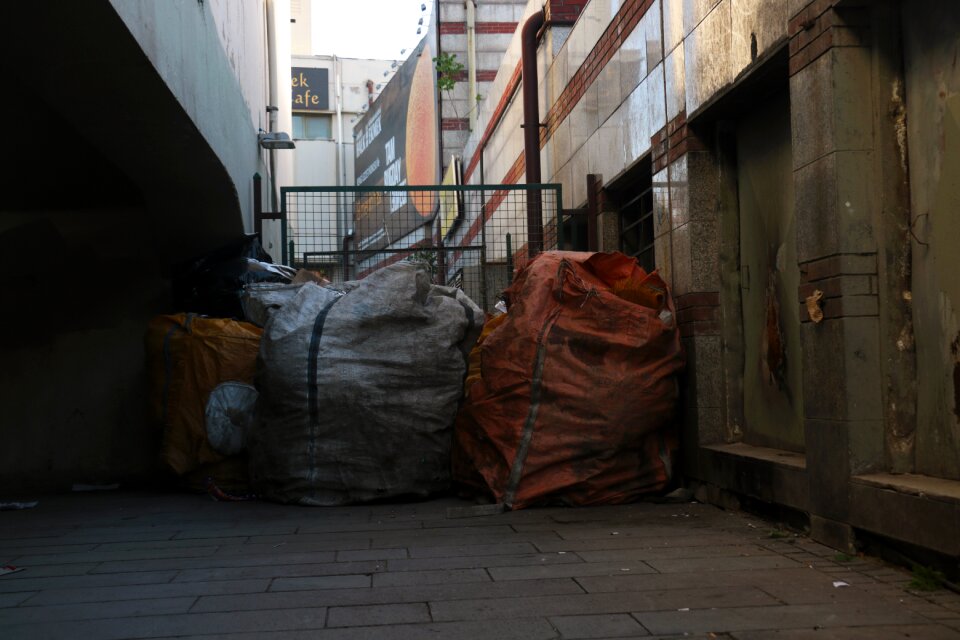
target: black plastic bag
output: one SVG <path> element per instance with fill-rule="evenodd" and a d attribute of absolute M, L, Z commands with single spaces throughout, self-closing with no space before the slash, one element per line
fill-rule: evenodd
<path fill-rule="evenodd" d="M 174 300 L 178 311 L 191 312 L 214 317 L 242 319 L 244 314 L 241 302 L 245 285 L 253 283 L 290 283 L 296 271 L 289 267 L 272 263 L 272 258 L 262 247 L 256 235 L 249 235 L 240 241 L 217 250 L 187 264 L 175 271 L 173 283 Z"/>

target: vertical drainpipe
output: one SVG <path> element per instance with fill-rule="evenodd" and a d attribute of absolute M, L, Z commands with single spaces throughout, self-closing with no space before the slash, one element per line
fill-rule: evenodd
<path fill-rule="evenodd" d="M 442 93 L 437 87 L 435 79 L 434 83 L 436 98 L 436 115 L 437 137 L 438 167 L 440 174 L 438 178 L 443 175 L 444 161 L 443 126 L 442 127 L 443 113 Z M 440 8 L 440 0 L 435 0 L 434 7 L 433 23 L 436 29 L 436 52 L 435 57 L 438 58 L 442 55 L 442 44 L 441 37 L 442 24 Z"/>
<path fill-rule="evenodd" d="M 476 99 L 477 92 L 476 69 L 476 39 L 475 35 L 476 13 L 475 0 L 465 0 L 466 4 L 467 67 L 468 71 L 468 94 L 469 128 L 472 133 L 477 127 L 477 113 L 478 103 Z"/>
<path fill-rule="evenodd" d="M 529 17 L 524 24 L 521 31 L 524 150 L 526 181 L 528 185 L 541 183 L 540 152 L 540 125 L 538 93 L 537 54 L 538 34 L 546 21 L 543 9 Z M 543 225 L 541 199 L 542 195 L 539 190 L 532 190 L 527 193 L 528 256 L 532 258 L 543 250 Z"/>
<path fill-rule="evenodd" d="M 268 86 L 269 100 L 267 108 L 268 118 L 268 131 L 275 132 L 277 121 L 277 108 L 279 91 L 277 74 L 276 43 L 277 38 L 276 27 L 276 17 L 273 2 L 268 0 L 266 4 L 267 11 L 268 69 L 269 67 Z M 268 150 L 272 211 L 278 211 L 278 199 L 276 189 L 275 162 L 275 150 Z"/>
<path fill-rule="evenodd" d="M 344 153 L 343 134 L 342 97 L 342 62 L 335 53 L 333 59 L 335 90 L 335 105 L 338 131 L 337 136 L 337 174 L 336 183 L 338 187 L 346 186 L 346 161 Z M 337 220 L 338 234 L 341 238 L 347 233 L 348 225 L 345 198 L 345 194 L 338 190 L 337 195 Z"/>
<path fill-rule="evenodd" d="M 343 142 L 343 132 L 342 75 L 342 60 L 337 57 L 334 53 L 333 58 L 335 77 L 335 101 L 337 122 L 338 124 L 337 149 L 340 167 L 340 172 L 338 175 L 338 186 L 342 186 L 346 185 L 346 171 L 345 148 Z"/>

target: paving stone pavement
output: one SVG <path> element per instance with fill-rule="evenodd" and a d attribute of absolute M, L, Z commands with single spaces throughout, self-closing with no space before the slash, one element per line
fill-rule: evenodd
<path fill-rule="evenodd" d="M 346 639 L 483 638 L 506 639 L 586 638 L 873 639 L 914 638 L 936 640 L 960 637 L 960 595 L 947 591 L 916 593 L 908 590 L 909 573 L 873 558 L 851 558 L 757 518 L 701 504 L 642 504 L 578 509 L 548 508 L 472 517 L 469 503 L 447 498 L 418 503 L 307 509 L 259 502 L 219 503 L 197 495 L 112 492 L 45 497 L 35 509 L 0 512 L 0 563 L 23 569 L 0 577 L 0 638 L 277 638 Z"/>

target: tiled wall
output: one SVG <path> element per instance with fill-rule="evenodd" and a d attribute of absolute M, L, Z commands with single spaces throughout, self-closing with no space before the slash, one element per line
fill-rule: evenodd
<path fill-rule="evenodd" d="M 566 209 L 585 205 L 587 174 L 599 174 L 607 186 L 649 154 L 654 195 L 656 266 L 671 286 L 688 361 L 683 404 L 684 468 L 692 478 L 809 513 L 812 538 L 847 549 L 857 528 L 956 555 L 955 529 L 940 524 L 958 516 L 956 503 L 943 512 L 940 501 L 864 488 L 864 473 L 917 473 L 917 459 L 954 483 L 958 471 L 914 444 L 914 429 L 932 439 L 933 430 L 915 419 L 918 378 L 913 368 L 912 315 L 921 308 L 926 323 L 945 294 L 936 290 L 925 304 L 917 293 L 923 289 L 898 262 L 906 249 L 916 267 L 932 239 L 906 238 L 906 222 L 934 217 L 927 206 L 910 211 L 908 192 L 927 178 L 906 173 L 903 121 L 900 25 L 919 19 L 896 3 L 831 0 L 591 0 L 570 32 L 550 31 L 539 50 L 542 181 L 562 183 Z M 796 264 L 802 275 L 797 289 L 802 375 L 802 467 L 751 454 L 743 432 L 756 427 L 743 421 L 743 374 L 747 339 L 741 297 L 743 278 L 736 160 L 729 156 L 730 132 L 717 122 L 710 152 L 697 134 L 726 107 L 720 100 L 741 80 L 745 82 L 730 97 L 762 100 L 746 75 L 767 61 L 789 88 L 793 203 L 796 220 Z M 523 180 L 519 37 L 515 34 L 464 153 L 470 183 L 480 182 L 477 159 L 483 154 L 485 183 Z M 914 26 L 914 63 L 922 61 L 911 108 L 928 107 L 930 117 L 905 120 L 918 137 L 943 110 L 929 84 L 956 56 L 955 22 L 948 21 L 945 2 L 938 6 L 943 51 L 936 63 L 923 57 L 936 50 L 933 25 Z M 806 298 L 818 289 L 825 300 L 822 320 L 810 318 Z M 957 337 L 951 332 L 926 338 L 941 346 Z M 541 0 L 531 0 L 526 14 L 539 9 Z"/>
<path fill-rule="evenodd" d="M 538 52 L 541 74 L 539 85 L 541 120 L 547 123 L 542 152 L 543 180 L 563 182 L 567 206 L 581 206 L 586 199 L 585 174 L 600 173 L 606 184 L 651 150 L 651 137 L 681 113 L 692 114 L 731 83 L 754 61 L 786 39 L 788 14 L 797 0 L 591 0 L 558 51 L 542 45 Z M 509 83 L 520 60 L 519 34 L 515 34 L 480 112 L 480 125 L 467 142 L 464 156 L 468 165 L 480 146 L 484 147 L 485 181 L 498 182 L 522 152 L 520 130 L 522 107 L 519 97 L 513 99 L 493 131 L 486 131 L 491 119 L 502 115 L 497 106 L 504 91 L 516 88 Z M 522 19 L 539 9 L 541 2 L 534 0 L 529 3 Z"/>

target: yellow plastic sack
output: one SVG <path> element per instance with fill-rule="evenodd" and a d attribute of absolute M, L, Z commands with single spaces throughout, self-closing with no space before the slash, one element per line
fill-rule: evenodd
<path fill-rule="evenodd" d="M 221 383 L 230 381 L 252 384 L 262 329 L 251 324 L 228 319 L 208 318 L 182 313 L 177 315 L 159 316 L 150 321 L 146 338 L 150 412 L 153 422 L 163 430 L 161 460 L 180 477 L 205 466 L 224 461 L 226 457 L 213 449 L 207 438 L 205 412 L 210 393 Z"/>

